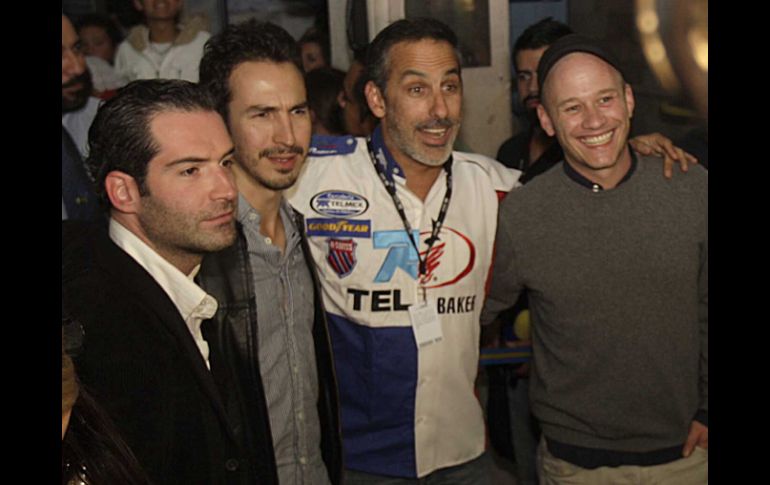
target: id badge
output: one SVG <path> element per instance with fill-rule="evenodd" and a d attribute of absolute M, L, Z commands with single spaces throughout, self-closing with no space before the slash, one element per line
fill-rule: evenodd
<path fill-rule="evenodd" d="M 443 335 L 439 316 L 436 310 L 435 302 L 428 300 L 410 305 L 408 309 L 414 334 L 418 347 L 422 347 L 439 342 L 443 339 Z"/>

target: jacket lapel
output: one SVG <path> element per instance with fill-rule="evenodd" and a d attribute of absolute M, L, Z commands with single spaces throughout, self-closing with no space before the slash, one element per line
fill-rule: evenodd
<path fill-rule="evenodd" d="M 156 314 L 160 323 L 166 331 L 170 332 L 180 349 L 186 364 L 191 368 L 198 383 L 209 398 L 229 436 L 235 438 L 228 423 L 226 411 L 215 382 L 187 326 L 176 307 L 162 288 L 142 266 L 107 237 L 101 237 L 97 249 L 97 263 L 124 285 L 128 291 L 135 293 L 140 301 L 144 302 L 149 309 Z"/>

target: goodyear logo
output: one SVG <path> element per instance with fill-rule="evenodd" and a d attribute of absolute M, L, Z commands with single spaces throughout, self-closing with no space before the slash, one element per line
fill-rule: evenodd
<path fill-rule="evenodd" d="M 363 214 L 368 209 L 369 205 L 368 201 L 363 197 L 355 193 L 343 191 L 327 191 L 315 195 L 310 202 L 311 208 L 316 212 L 323 215 L 334 217 L 353 217 Z"/>
<path fill-rule="evenodd" d="M 307 236 L 336 237 L 371 238 L 371 220 L 354 220 L 323 218 L 312 218 L 306 220 L 307 232 Z"/>

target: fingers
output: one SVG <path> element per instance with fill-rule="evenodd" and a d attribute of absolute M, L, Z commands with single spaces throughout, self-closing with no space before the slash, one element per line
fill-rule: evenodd
<path fill-rule="evenodd" d="M 673 168 L 675 161 L 674 159 L 667 155 L 663 159 L 664 173 L 664 177 L 667 179 L 671 179 L 673 175 Z"/>
<path fill-rule="evenodd" d="M 683 448 L 683 455 L 685 458 L 690 456 L 694 450 L 696 446 L 706 450 L 708 449 L 708 428 L 702 424 L 696 421 L 693 421 L 690 428 L 686 441 Z"/>
<path fill-rule="evenodd" d="M 683 448 L 683 455 L 685 458 L 690 456 L 694 450 L 695 447 L 698 442 L 698 436 L 696 432 L 691 431 L 688 435 L 687 439 Z"/>

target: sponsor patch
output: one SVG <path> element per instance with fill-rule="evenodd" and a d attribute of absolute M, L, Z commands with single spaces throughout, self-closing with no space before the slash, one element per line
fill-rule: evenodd
<path fill-rule="evenodd" d="M 356 255 L 356 251 L 357 243 L 352 239 L 336 239 L 332 238 L 328 240 L 328 247 L 327 260 L 332 268 L 340 277 L 344 277 L 350 274 L 354 268 L 357 262 Z"/>
<path fill-rule="evenodd" d="M 470 273 L 475 263 L 476 253 L 475 247 L 469 237 L 451 227 L 443 226 L 438 239 L 431 248 L 429 253 L 422 249 L 419 257 L 426 261 L 426 273 L 420 276 L 418 272 L 419 258 L 405 230 L 375 231 L 373 239 L 373 248 L 388 251 L 374 280 L 377 284 L 390 282 L 397 270 L 405 271 L 412 279 L 418 280 L 421 285 L 428 289 L 434 289 L 454 285 Z M 425 241 L 430 235 L 430 231 L 423 231 L 418 234 L 414 229 L 412 238 L 419 237 L 421 249 L 426 246 Z"/>
<path fill-rule="evenodd" d="M 343 191 L 327 191 L 314 195 L 310 202 L 311 207 L 316 213 L 327 216 L 336 217 L 351 217 L 360 215 L 366 212 L 369 206 L 369 202 L 363 197 L 355 193 Z"/>
<path fill-rule="evenodd" d="M 332 218 L 311 218 L 306 220 L 307 236 L 336 237 L 371 238 L 371 220 L 352 220 Z"/>

